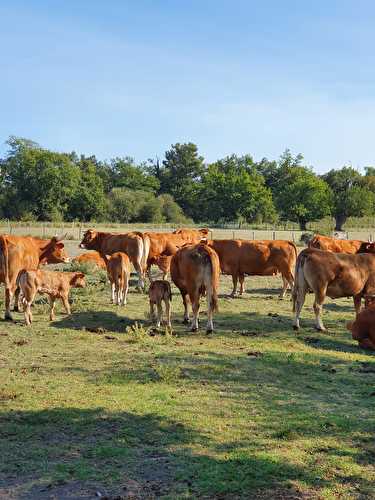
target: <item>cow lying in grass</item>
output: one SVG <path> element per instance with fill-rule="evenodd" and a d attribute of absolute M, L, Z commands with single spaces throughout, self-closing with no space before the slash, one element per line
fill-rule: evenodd
<path fill-rule="evenodd" d="M 86 285 L 84 273 L 78 272 L 61 272 L 40 270 L 22 271 L 18 278 L 18 285 L 23 296 L 23 300 L 25 321 L 27 325 L 31 325 L 32 319 L 31 306 L 37 293 L 48 295 L 50 304 L 50 321 L 55 320 L 54 309 L 56 300 L 61 299 L 67 314 L 71 314 L 69 302 L 69 293 L 71 288 L 81 288 Z"/>
<path fill-rule="evenodd" d="M 367 349 L 375 350 L 375 303 L 374 302 L 359 313 L 354 321 L 347 323 L 347 329 L 352 332 L 352 338 L 358 341 L 360 347 Z"/>
<path fill-rule="evenodd" d="M 106 256 L 106 264 L 108 277 L 111 284 L 112 297 L 112 303 L 119 305 L 125 305 L 127 302 L 127 295 L 129 287 L 129 281 L 131 269 L 130 259 L 124 252 L 117 252 Z"/>
<path fill-rule="evenodd" d="M 171 287 L 169 282 L 165 280 L 154 280 L 150 285 L 149 292 L 150 314 L 151 319 L 154 323 L 156 319 L 156 327 L 159 328 L 162 320 L 163 312 L 162 302 L 164 302 L 166 311 L 167 323 L 167 327 L 171 329 L 171 307 L 170 307 L 172 298 Z M 155 304 L 157 308 L 157 319 L 155 316 Z"/>

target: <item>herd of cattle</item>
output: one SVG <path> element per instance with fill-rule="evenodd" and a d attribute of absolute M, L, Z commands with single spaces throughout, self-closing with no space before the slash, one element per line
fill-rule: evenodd
<path fill-rule="evenodd" d="M 172 281 L 180 291 L 184 307 L 184 322 L 189 323 L 189 303 L 193 314 L 191 325 L 192 332 L 198 329 L 200 298 L 205 295 L 207 299 L 207 332 L 213 331 L 213 314 L 217 310 L 220 273 L 231 275 L 233 282 L 232 298 L 236 295 L 238 280 L 240 284 L 240 295 L 244 290 L 244 279 L 246 275 L 281 275 L 283 282 L 281 297 L 285 296 L 288 285 L 292 290 L 293 310 L 295 311 L 294 328 L 300 329 L 300 315 L 307 292 L 314 292 L 315 298 L 313 306 L 318 330 L 325 330 L 321 317 L 322 307 L 325 298 L 353 297 L 357 319 L 347 325 L 353 336 L 362 347 L 375 350 L 375 303 L 371 303 L 375 295 L 375 244 L 356 240 L 341 240 L 317 235 L 309 242 L 309 247 L 298 254 L 295 244 L 289 241 L 212 240 L 208 238 L 209 229 L 178 229 L 172 233 L 134 232 L 122 234 L 101 232 L 87 230 L 79 246 L 89 251 L 72 260 L 79 262 L 91 262 L 107 271 L 112 290 L 112 303 L 126 304 L 131 263 L 138 275 L 138 287 L 144 288 L 146 276 L 150 279 L 149 297 L 151 317 L 155 319 L 154 308 L 157 307 L 157 326 L 160 325 L 163 301 L 167 311 L 167 326 L 171 328 L 170 311 L 171 289 L 166 277 L 170 273 Z M 14 299 L 14 310 L 18 311 L 21 297 L 27 325 L 32 323 L 31 305 L 37 293 L 48 294 L 50 302 L 50 319 L 54 320 L 54 308 L 56 299 L 61 299 L 66 310 L 70 315 L 69 296 L 70 287 L 85 287 L 85 275 L 80 272 L 67 272 L 47 271 L 40 267 L 46 264 L 66 263 L 70 261 L 61 238 L 44 239 L 6 235 L 0 235 L 0 282 L 5 284 L 5 318 L 12 320 L 11 305 Z M 152 265 L 158 265 L 163 274 L 163 280 L 152 281 L 150 270 Z M 365 299 L 365 308 L 361 310 L 361 299 Z"/>

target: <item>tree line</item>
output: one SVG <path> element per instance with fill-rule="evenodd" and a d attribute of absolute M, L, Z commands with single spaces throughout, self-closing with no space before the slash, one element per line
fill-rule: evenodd
<path fill-rule="evenodd" d="M 364 175 L 348 165 L 319 176 L 309 167 L 303 164 L 303 155 L 294 156 L 287 149 L 276 162 L 264 158 L 256 163 L 251 155 L 232 155 L 208 164 L 193 143 L 173 144 L 162 160 L 154 159 L 138 164 L 130 157 L 114 158 L 108 161 L 100 161 L 96 157 L 51 151 L 30 140 L 11 136 L 7 142 L 8 150 L 0 162 L 0 217 L 14 220 L 73 221 L 107 221 L 125 223 L 140 222 L 159 223 L 168 222 L 177 223 L 200 222 L 216 224 L 225 222 L 274 223 L 281 221 L 297 222 L 304 231 L 307 224 L 329 215 L 335 218 L 337 231 L 342 229 L 349 216 L 369 216 L 375 214 L 375 167 L 366 167 Z"/>

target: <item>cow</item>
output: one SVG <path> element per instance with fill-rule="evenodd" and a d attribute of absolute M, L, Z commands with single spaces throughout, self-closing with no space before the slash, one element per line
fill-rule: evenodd
<path fill-rule="evenodd" d="M 347 323 L 347 328 L 352 334 L 352 338 L 358 341 L 359 346 L 365 349 L 375 350 L 375 303 L 373 303 L 367 307 L 359 313 L 355 320 Z"/>
<path fill-rule="evenodd" d="M 45 239 L 8 235 L 0 235 L 0 282 L 5 284 L 5 319 L 13 320 L 10 309 L 13 297 L 15 294 L 15 310 L 18 311 L 18 294 L 17 277 L 22 270 L 38 269 L 39 265 L 49 263 L 53 264 L 58 263 L 66 263 L 70 261 L 62 242 L 62 238 L 54 237 L 50 239 Z"/>
<path fill-rule="evenodd" d="M 170 267 L 172 256 L 161 255 L 155 259 L 155 263 L 162 273 L 163 279 L 164 281 L 170 272 Z"/>
<path fill-rule="evenodd" d="M 96 250 L 104 260 L 106 255 L 110 255 L 116 252 L 122 252 L 127 254 L 138 275 L 138 285 L 142 290 L 144 287 L 144 275 L 146 264 L 146 257 L 143 234 L 138 232 L 121 233 L 114 233 L 98 232 L 90 229 L 85 232 L 82 240 L 79 246 L 90 250 Z"/>
<path fill-rule="evenodd" d="M 154 323 L 156 319 L 156 327 L 159 328 L 162 320 L 163 312 L 162 302 L 164 302 L 166 311 L 167 324 L 167 328 L 171 329 L 171 304 L 172 296 L 171 287 L 169 282 L 165 280 L 155 280 L 150 284 L 149 291 L 150 317 Z M 155 304 L 157 308 L 157 319 L 155 316 Z"/>
<path fill-rule="evenodd" d="M 23 298 L 25 322 L 29 327 L 32 322 L 31 306 L 37 293 L 48 295 L 50 304 L 50 322 L 55 319 L 54 309 L 56 300 L 61 299 L 67 314 L 71 314 L 69 302 L 69 293 L 71 288 L 81 288 L 85 286 L 85 277 L 83 273 L 79 272 L 64 272 L 48 271 L 39 269 L 37 270 L 25 270 L 20 273 L 17 280 L 17 284 L 19 285 Z"/>
<path fill-rule="evenodd" d="M 325 330 L 321 317 L 322 307 L 326 296 L 333 299 L 343 297 L 353 297 L 356 314 L 358 315 L 361 308 L 361 300 L 363 296 L 375 294 L 375 255 L 367 253 L 353 255 L 342 253 L 336 253 L 310 248 L 302 251 L 297 258 L 295 276 L 295 283 L 292 294 L 293 304 L 293 312 L 295 310 L 294 329 L 298 330 L 300 326 L 300 315 L 308 290 L 312 290 L 315 295 L 315 299 L 313 307 L 316 318 L 315 328 L 320 331 Z"/>
<path fill-rule="evenodd" d="M 149 232 L 143 233 L 147 265 L 147 273 L 150 280 L 152 280 L 150 270 L 152 265 L 157 265 L 160 267 L 159 263 L 164 264 L 163 274 L 166 275 L 164 269 L 168 267 L 168 261 L 159 261 L 160 257 L 171 257 L 176 253 L 179 248 L 188 243 L 196 243 L 200 242 L 202 238 L 206 238 L 209 231 L 208 229 L 201 229 L 197 230 L 193 229 L 183 229 L 178 229 L 171 233 L 159 232 Z"/>
<path fill-rule="evenodd" d="M 193 317 L 191 328 L 192 331 L 198 331 L 198 326 L 200 301 L 200 297 L 206 292 L 207 298 L 207 327 L 206 331 L 209 333 L 213 331 L 213 313 L 217 311 L 218 307 L 218 294 L 220 270 L 220 265 L 219 258 L 216 252 L 202 241 L 201 243 L 194 245 L 187 245 L 178 250 L 171 260 L 171 267 L 170 271 L 172 280 L 181 293 L 184 306 L 184 323 L 189 323 L 189 299 L 192 305 Z"/>
<path fill-rule="evenodd" d="M 104 259 L 100 256 L 99 252 L 95 251 L 89 251 L 77 256 L 71 260 L 73 263 L 82 264 L 90 264 L 99 268 L 102 269 L 106 270 L 106 263 Z"/>
<path fill-rule="evenodd" d="M 309 241 L 308 247 L 328 251 L 335 253 L 344 253 L 351 254 L 362 253 L 366 253 L 366 246 L 369 243 L 359 240 L 346 240 L 329 237 L 324 236 L 317 234 Z"/>
<path fill-rule="evenodd" d="M 233 286 L 231 297 L 235 297 L 237 290 L 237 282 L 240 281 L 240 295 L 242 295 L 244 290 L 244 279 L 245 275 L 274 275 L 280 272 L 283 280 L 283 287 L 279 297 L 284 297 L 288 286 L 293 287 L 294 280 L 293 275 L 294 268 L 297 256 L 297 250 L 295 244 L 289 241 L 275 240 L 208 240 L 207 243 L 218 255 L 220 260 L 221 272 L 232 276 Z"/>
<path fill-rule="evenodd" d="M 113 304 L 124 305 L 127 303 L 127 296 L 129 285 L 130 273 L 131 269 L 130 262 L 128 255 L 122 252 L 115 252 L 114 254 L 106 256 L 106 265 L 108 277 L 111 284 L 111 298 Z"/>

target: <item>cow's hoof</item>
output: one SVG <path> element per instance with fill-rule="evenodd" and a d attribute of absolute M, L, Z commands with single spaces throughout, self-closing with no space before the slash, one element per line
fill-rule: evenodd
<path fill-rule="evenodd" d="M 192 329 L 191 327 L 191 332 L 197 332 L 198 330 L 198 328 L 197 327 L 193 327 Z"/>
<path fill-rule="evenodd" d="M 185 318 L 183 320 L 183 324 L 189 324 L 189 319 Z"/>
<path fill-rule="evenodd" d="M 212 329 L 207 329 L 206 332 L 208 334 L 212 334 L 214 330 Z"/>
<path fill-rule="evenodd" d="M 299 331 L 300 327 L 299 326 L 293 325 L 293 330 L 298 331 Z"/>
<path fill-rule="evenodd" d="M 322 328 L 322 327 L 315 326 L 315 330 L 319 332 L 325 332 L 326 330 L 326 328 Z"/>
<path fill-rule="evenodd" d="M 14 306 L 13 312 L 14 311 L 15 312 L 19 312 L 19 307 L 18 306 Z"/>

